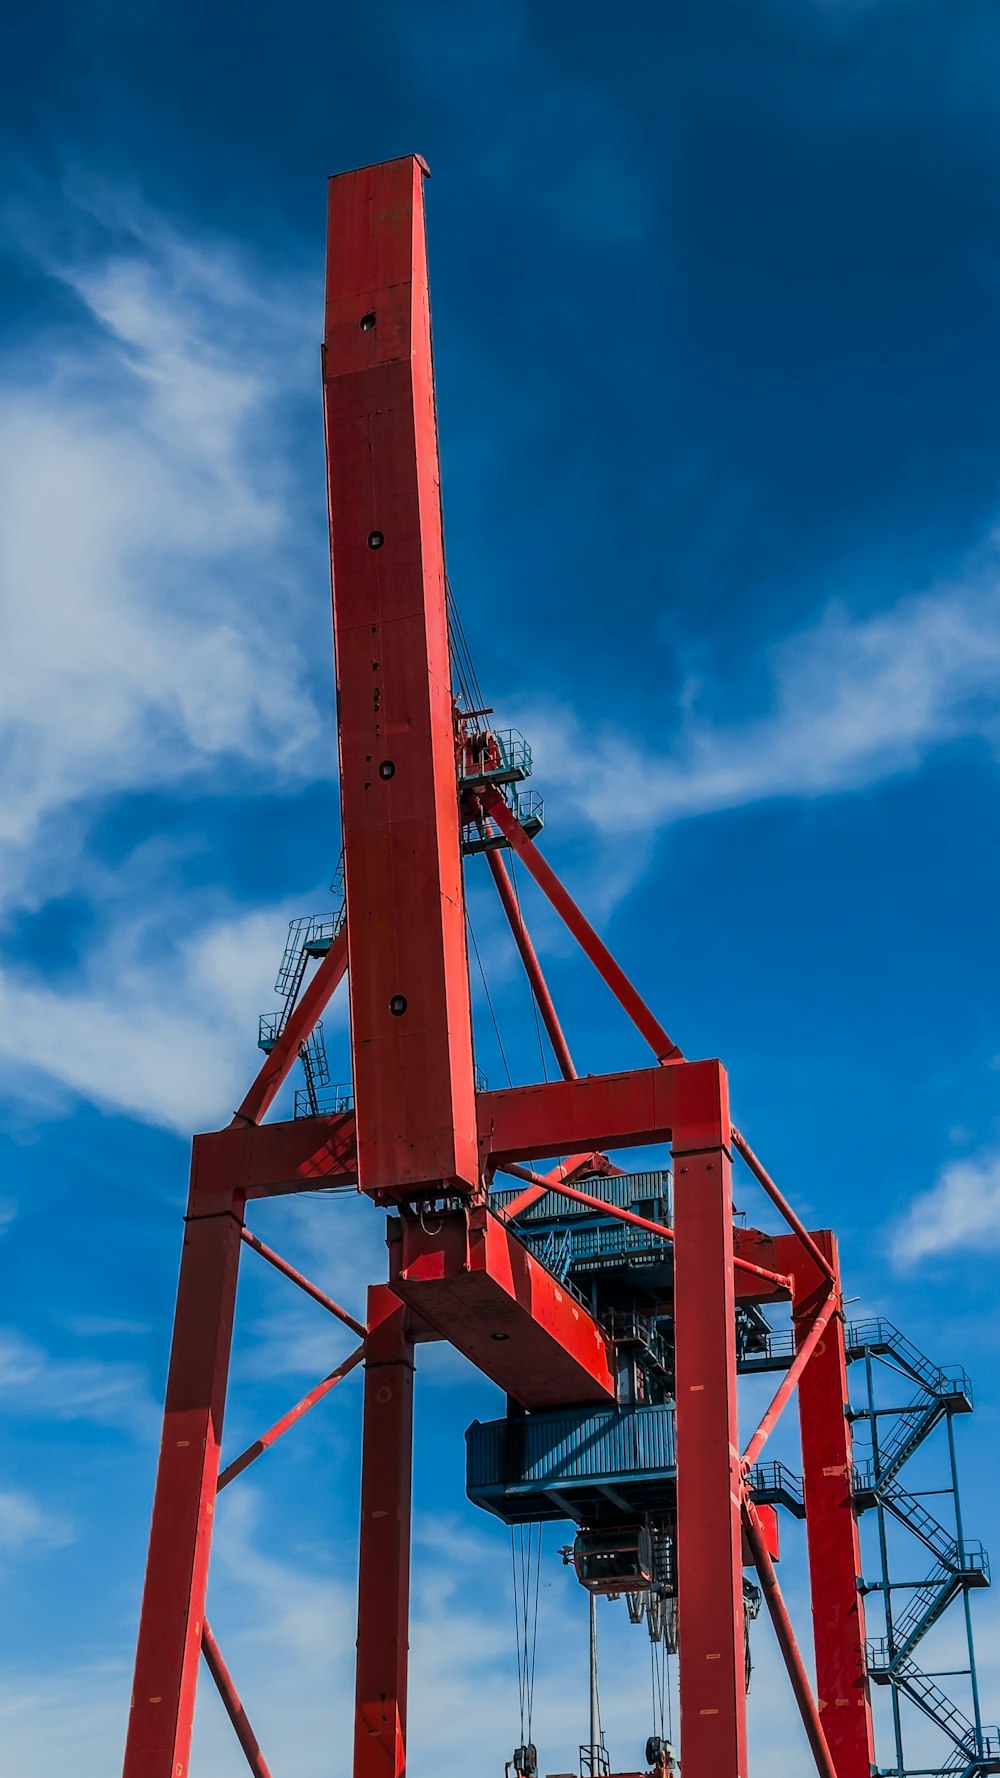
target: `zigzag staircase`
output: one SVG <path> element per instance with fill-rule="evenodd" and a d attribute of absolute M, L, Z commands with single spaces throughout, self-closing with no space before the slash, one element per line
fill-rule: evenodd
<path fill-rule="evenodd" d="M 282 1003 L 279 1012 L 260 1015 L 257 1046 L 266 1053 L 272 1049 L 285 1028 L 299 995 L 309 963 L 325 956 L 339 935 L 346 917 L 346 902 L 343 889 L 343 858 L 331 886 L 339 896 L 339 905 L 333 913 L 294 919 L 290 922 L 287 940 L 275 982 L 275 991 Z M 334 1103 L 322 1089 L 329 1089 L 331 1080 L 322 1022 L 320 1020 L 299 1050 L 306 1086 L 295 1094 L 295 1115 L 312 1115 L 348 1109 L 353 1102 L 350 1088 L 339 1086 L 333 1089 Z"/>
<path fill-rule="evenodd" d="M 883 1565 L 882 1582 L 863 1587 L 865 1592 L 881 1591 L 886 1604 L 887 1636 L 869 1643 L 869 1669 L 872 1679 L 910 1701 L 954 1743 L 954 1750 L 940 1770 L 942 1777 L 978 1778 L 979 1774 L 1000 1773 L 1000 1729 L 983 1725 L 970 1719 L 913 1660 L 914 1650 L 957 1597 L 990 1584 L 989 1561 L 981 1544 L 964 1541 L 957 1510 L 957 1477 L 952 1469 L 952 1490 L 955 1494 L 957 1534 L 951 1532 L 897 1479 L 901 1469 L 938 1425 L 955 1414 L 973 1410 L 969 1379 L 963 1369 L 936 1366 L 891 1323 L 881 1319 L 853 1324 L 847 1328 L 847 1358 L 865 1360 L 869 1384 L 868 1407 L 850 1410 L 852 1420 L 869 1421 L 872 1456 L 854 1469 L 854 1492 L 859 1511 L 874 1507 L 883 1523 L 887 1515 L 903 1526 L 937 1559 L 924 1581 L 914 1584 L 905 1609 L 896 1617 L 889 1604 L 895 1591 L 909 1589 L 910 1582 L 894 1583 Z M 872 1358 L 917 1387 L 917 1393 L 899 1409 L 876 1409 L 872 1381 Z M 970 1641 L 970 1675 L 974 1672 Z M 902 1777 L 901 1764 L 892 1769 Z M 885 1564 L 885 1536 L 881 1540 Z"/>

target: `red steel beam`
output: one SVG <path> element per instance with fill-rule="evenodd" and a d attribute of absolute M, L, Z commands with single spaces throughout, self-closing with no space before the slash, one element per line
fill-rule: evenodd
<path fill-rule="evenodd" d="M 816 1700 L 813 1696 L 767 1546 L 762 1526 L 752 1502 L 747 1498 L 743 1505 L 743 1523 L 766 1603 L 785 1662 L 820 1778 L 844 1778 L 834 1763 Z"/>
<path fill-rule="evenodd" d="M 367 1331 L 365 1325 L 356 1319 L 264 1243 L 244 1226 L 241 1231 L 241 1239 L 273 1267 L 336 1318 L 346 1325 L 361 1338 L 365 1337 Z"/>
<path fill-rule="evenodd" d="M 290 1427 L 296 1423 L 362 1361 L 366 1350 L 363 1344 L 352 1353 L 263 1434 L 227 1465 L 219 1474 L 217 1492 L 221 1492 L 274 1444 Z"/>
<path fill-rule="evenodd" d="M 342 809 L 359 1179 L 362 1190 L 388 1201 L 434 1185 L 468 1194 L 479 1188 L 474 1075 L 424 218 L 424 165 L 417 156 L 406 157 L 334 177 L 329 184 L 324 385 Z"/>
<path fill-rule="evenodd" d="M 564 1079 L 576 1079 L 577 1073 L 559 1019 L 520 909 L 519 903 L 500 851 L 492 848 L 486 855 L 502 904 L 558 1064 Z"/>
<path fill-rule="evenodd" d="M 502 1220 L 483 1206 L 467 1211 L 435 1214 L 426 1231 L 418 1219 L 390 1225 L 390 1280 L 393 1291 L 490 1378 L 527 1409 L 591 1402 L 605 1404 L 617 1398 L 613 1352 L 604 1330 L 575 1298 L 563 1289 Z"/>
<path fill-rule="evenodd" d="M 241 1213 L 238 1207 L 231 1213 L 191 1219 L 186 1225 L 142 1607 L 123 1778 L 187 1778 L 238 1273 Z"/>
<path fill-rule="evenodd" d="M 741 1156 L 767 1195 L 775 1205 L 788 1225 L 796 1234 L 818 1267 L 832 1283 L 836 1276 L 825 1257 L 739 1130 L 734 1127 L 731 1133 L 732 1145 Z"/>
<path fill-rule="evenodd" d="M 478 1094 L 477 1105 L 481 1149 L 488 1166 L 503 1169 L 508 1160 L 523 1161 L 542 1156 L 585 1151 L 601 1147 L 614 1148 L 669 1140 L 678 1102 L 677 1069 L 656 1068 L 504 1089 Z"/>
<path fill-rule="evenodd" d="M 747 1778 L 747 1752 L 739 1460 L 737 1448 L 736 1355 L 731 1166 L 726 1145 L 730 1129 L 725 1071 L 715 1067 L 715 1131 L 706 1113 L 694 1128 L 694 1140 L 679 1120 L 674 1133 L 674 1242 L 678 1607 L 680 1715 L 685 1778 Z"/>
<path fill-rule="evenodd" d="M 831 1320 L 840 1305 L 837 1293 L 831 1289 L 823 1303 L 805 1326 L 795 1329 L 798 1345 L 796 1355 L 744 1452 L 742 1460 L 745 1472 L 755 1464 L 783 1409 L 798 1385 L 802 1375 L 822 1339 Z"/>
<path fill-rule="evenodd" d="M 205 1621 L 202 1627 L 202 1652 L 251 1771 L 258 1778 L 271 1778 L 270 1771 L 248 1719 L 243 1705 L 209 1624 Z"/>
<path fill-rule="evenodd" d="M 284 1029 L 267 1056 L 236 1114 L 236 1119 L 252 1124 L 259 1123 L 266 1113 L 295 1063 L 302 1045 L 310 1035 L 345 973 L 348 957 L 346 925 L 336 937 L 292 1012 Z"/>
<path fill-rule="evenodd" d="M 844 1323 L 841 1316 L 832 1316 L 822 1340 L 815 1346 L 799 1380 L 798 1396 L 817 1693 L 838 1778 L 866 1778 L 876 1762 L 866 1652 L 864 1601 L 857 1584 L 861 1569 L 857 1516 L 852 1490 L 853 1460 L 851 1423 L 847 1416 L 848 1398 Z M 795 1274 L 793 1305 L 797 1343 L 804 1344 L 813 1307 L 830 1291 L 826 1271 L 833 1270 L 838 1297 L 840 1286 L 836 1239 L 829 1230 L 812 1231 L 812 1240 L 822 1251 L 826 1267 L 815 1266 L 795 1234 L 778 1237 L 773 1244 L 777 1255 Z"/>
<path fill-rule="evenodd" d="M 404 1778 L 406 1767 L 406 1730 L 412 1469 L 414 1344 L 407 1310 L 389 1288 L 379 1284 L 368 1291 L 369 1334 L 365 1362 L 354 1771 L 354 1778 Z"/>
<path fill-rule="evenodd" d="M 508 1163 L 504 1170 L 511 1175 L 531 1181 L 539 1193 L 551 1191 L 628 1224 L 636 1226 L 672 1242 L 674 1238 L 674 1229 L 642 1217 L 562 1182 L 549 1179 L 515 1163 Z M 734 1258 L 734 1264 L 738 1269 L 763 1280 L 777 1289 L 790 1293 L 792 1281 L 789 1276 L 773 1272 L 743 1258 L 737 1254 Z"/>
<path fill-rule="evenodd" d="M 543 856 L 523 829 L 497 788 L 487 784 L 480 793 L 484 809 L 493 819 L 619 1002 L 661 1062 L 683 1060 L 682 1053 L 647 1006 L 592 926 L 575 903 Z"/>
<path fill-rule="evenodd" d="M 223 1210 L 236 1199 L 243 1201 L 357 1183 L 355 1131 L 353 1112 L 327 1117 L 297 1119 L 262 1125 L 233 1124 L 224 1130 L 199 1134 L 194 1138 L 189 1208 L 194 1215 Z"/>

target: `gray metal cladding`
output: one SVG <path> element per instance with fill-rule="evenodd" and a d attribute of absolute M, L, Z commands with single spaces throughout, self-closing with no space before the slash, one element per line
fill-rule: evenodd
<path fill-rule="evenodd" d="M 576 1188 L 618 1208 L 631 1210 L 638 1203 L 662 1200 L 666 1209 L 669 1204 L 671 1176 L 668 1169 L 626 1173 L 619 1176 L 589 1176 L 572 1182 Z M 593 1209 L 550 1191 L 524 1212 L 519 1220 L 528 1223 L 600 1214 Z M 525 1189 L 521 1186 L 514 1190 L 506 1189 L 492 1191 L 490 1201 L 493 1208 L 502 1209 Z"/>
<path fill-rule="evenodd" d="M 501 1485 L 541 1487 L 668 1474 L 675 1468 L 674 1409 L 669 1404 L 596 1410 L 586 1409 L 563 1410 L 486 1423 L 474 1423 L 467 1432 L 469 1487 L 477 1488 Z"/>

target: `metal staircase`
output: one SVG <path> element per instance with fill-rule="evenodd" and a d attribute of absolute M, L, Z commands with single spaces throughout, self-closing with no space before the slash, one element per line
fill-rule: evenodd
<path fill-rule="evenodd" d="M 260 1015 L 257 1046 L 266 1053 L 270 1052 L 285 1029 L 297 1000 L 310 962 L 325 957 L 342 930 L 346 917 L 346 901 L 344 893 L 343 856 L 330 886 L 339 900 L 333 913 L 296 918 L 289 923 L 288 935 L 275 983 L 275 992 L 282 1003 L 279 1012 Z M 295 1094 L 295 1115 L 320 1115 L 324 1105 L 321 1091 L 329 1087 L 331 1079 L 322 1023 L 318 1021 L 307 1041 L 298 1048 L 305 1079 L 305 1089 Z M 338 1092 L 342 1097 L 346 1089 L 339 1088 Z"/>
<path fill-rule="evenodd" d="M 955 1564 L 940 1562 L 916 1591 L 906 1609 L 894 1622 L 894 1639 L 896 1651 L 891 1670 L 899 1663 L 907 1659 L 917 1644 L 939 1619 L 947 1607 L 965 1586 L 988 1586 L 990 1582 L 988 1557 L 980 1544 L 967 1546 L 963 1555 L 957 1555 Z"/>
<path fill-rule="evenodd" d="M 863 1362 L 867 1387 L 865 1405 L 850 1409 L 850 1419 L 866 1428 L 871 1453 L 854 1466 L 854 1495 L 859 1512 L 873 1510 L 877 1521 L 881 1578 L 861 1585 L 864 1593 L 882 1595 L 886 1635 L 869 1642 L 869 1671 L 875 1683 L 890 1687 L 897 1764 L 881 1770 L 901 1778 L 915 1770 L 973 1778 L 980 1774 L 1000 1772 L 1000 1731 L 981 1722 L 969 1600 L 972 1590 L 990 1585 L 989 1561 L 981 1544 L 964 1540 L 954 1442 L 954 1416 L 973 1410 L 969 1378 L 962 1368 L 936 1366 L 890 1322 L 880 1319 L 856 1323 L 847 1328 L 847 1359 Z M 968 1716 L 913 1659 L 914 1651 L 954 1601 L 963 1601 L 968 1652 L 967 1674 L 973 1714 Z M 936 1492 L 953 1498 L 954 1532 L 942 1523 L 897 1479 L 902 1468 L 940 1425 L 946 1429 L 951 1482 Z M 915 1768 L 904 1763 L 902 1701 L 912 1703 L 952 1741 L 955 1749 L 943 1766 Z M 891 1578 L 886 1530 L 889 1519 L 903 1527 L 936 1558 L 934 1568 L 919 1582 Z M 903 1406 L 878 1404 L 876 1374 L 915 1383 L 917 1390 Z M 902 1611 L 894 1610 L 893 1601 L 900 1591 L 910 1595 Z"/>
<path fill-rule="evenodd" d="M 893 1685 L 902 1692 L 938 1727 L 953 1741 L 955 1751 L 940 1768 L 940 1774 L 961 1773 L 968 1776 L 1000 1772 L 1000 1727 L 976 1725 L 950 1700 L 933 1679 L 908 1658 L 892 1657 L 885 1638 L 868 1643 L 869 1672 L 876 1683 Z"/>

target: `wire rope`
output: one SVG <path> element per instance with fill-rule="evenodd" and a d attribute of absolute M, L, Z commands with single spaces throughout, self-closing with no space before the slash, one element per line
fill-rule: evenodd
<path fill-rule="evenodd" d="M 539 1051 L 543 1076 L 543 1080 L 548 1083 L 548 1071 L 538 1006 L 535 993 L 529 980 L 528 984 L 529 994 Z M 519 918 L 524 927 L 513 851 L 511 848 L 510 859 L 510 877 Z"/>
<path fill-rule="evenodd" d="M 665 1732 L 666 1712 L 666 1658 L 662 1636 L 659 1640 L 650 1639 L 650 1649 L 653 1732 L 663 1738 Z"/>
<path fill-rule="evenodd" d="M 532 1728 L 542 1546 L 542 1525 L 510 1527 L 513 1594 L 519 1709 L 520 1736 L 522 1744 L 530 1744 Z"/>
<path fill-rule="evenodd" d="M 470 915 L 467 910 L 466 917 L 469 934 L 475 955 L 503 1066 L 506 1074 L 508 1085 L 513 1086 L 511 1073 L 504 1048 L 497 1018 Z"/>

